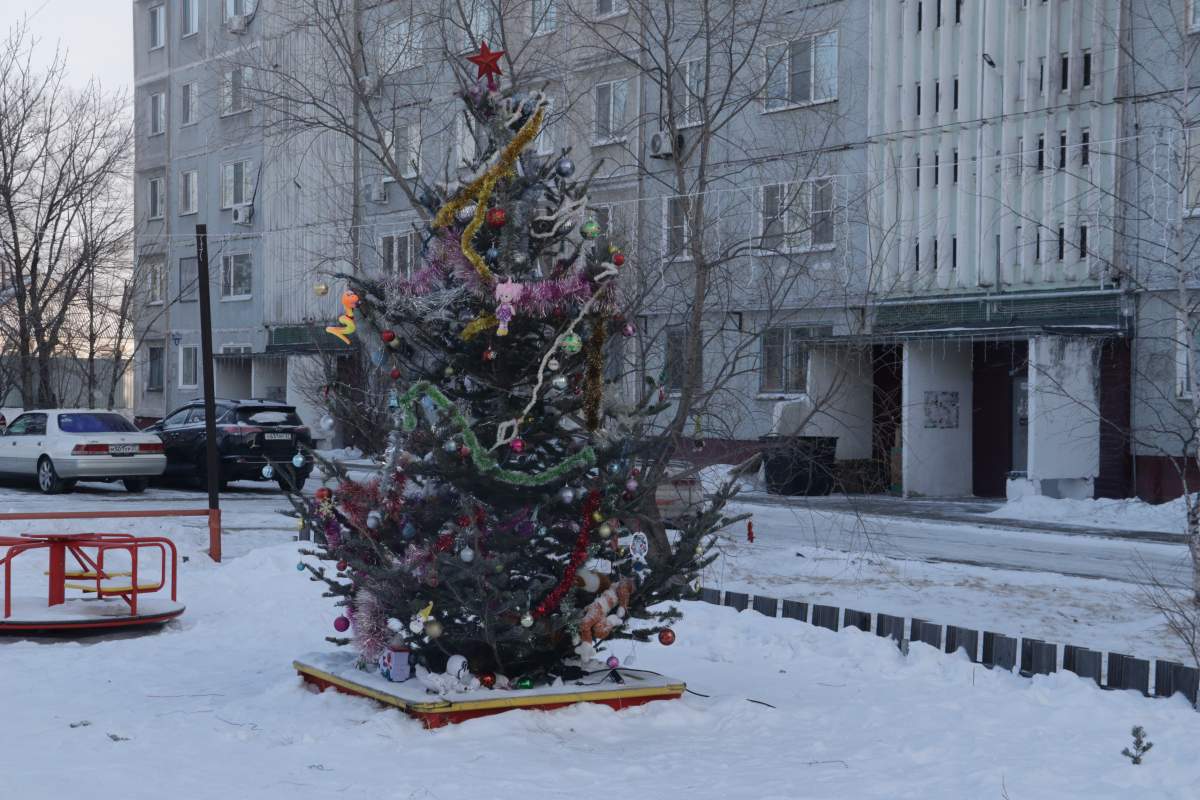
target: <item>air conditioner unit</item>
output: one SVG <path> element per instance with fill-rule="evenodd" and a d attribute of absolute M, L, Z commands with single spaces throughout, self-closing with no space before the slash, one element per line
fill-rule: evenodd
<path fill-rule="evenodd" d="M 232 220 L 234 224 L 249 226 L 252 222 L 254 209 L 252 204 L 244 204 L 242 205 L 234 206 L 232 210 Z"/>
<path fill-rule="evenodd" d="M 247 28 L 248 20 L 246 15 L 236 15 L 229 18 L 227 22 L 228 30 L 232 33 L 237 34 L 241 34 L 245 32 Z"/>
<path fill-rule="evenodd" d="M 660 130 L 652 134 L 649 141 L 649 155 L 653 158 L 665 159 L 672 158 L 678 150 L 683 148 L 683 134 L 677 134 L 673 140 L 668 130 Z"/>
<path fill-rule="evenodd" d="M 384 204 L 388 203 L 388 195 L 387 182 L 384 180 L 380 180 L 371 185 L 370 198 L 374 202 Z"/>

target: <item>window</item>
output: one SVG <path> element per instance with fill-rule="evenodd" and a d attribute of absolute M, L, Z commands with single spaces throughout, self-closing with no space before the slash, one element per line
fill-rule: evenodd
<path fill-rule="evenodd" d="M 916 28 L 917 32 L 921 32 L 923 27 L 923 6 L 922 2 L 918 2 L 916 6 L 916 11 L 917 15 L 916 22 Z"/>
<path fill-rule="evenodd" d="M 179 214 L 184 215 L 198 213 L 198 170 L 186 170 L 181 173 L 180 187 Z"/>
<path fill-rule="evenodd" d="M 959 178 L 959 153 L 957 149 L 952 149 L 952 155 L 953 159 L 952 164 L 952 182 L 957 185 Z"/>
<path fill-rule="evenodd" d="M 772 251 L 799 251 L 832 246 L 834 234 L 833 181 L 829 177 L 793 183 L 769 185 L 763 188 L 762 208 L 761 249 Z"/>
<path fill-rule="evenodd" d="M 1025 97 L 1025 84 L 1026 78 L 1024 70 L 1025 61 L 1021 60 L 1017 60 L 1017 67 L 1016 94 L 1016 100 L 1023 100 Z"/>
<path fill-rule="evenodd" d="M 1035 262 L 1040 262 L 1042 259 L 1041 244 L 1041 234 L 1042 232 L 1040 227 L 1034 227 L 1034 258 Z"/>
<path fill-rule="evenodd" d="M 257 0 L 224 0 L 224 16 L 226 21 L 239 17 L 250 15 L 255 11 Z"/>
<path fill-rule="evenodd" d="M 942 5 L 941 0 L 933 0 L 935 4 L 936 14 L 936 26 L 940 28 L 942 25 Z"/>
<path fill-rule="evenodd" d="M 163 343 L 148 343 L 146 350 L 146 383 L 145 387 L 147 391 L 162 391 L 164 384 L 164 357 L 165 349 Z"/>
<path fill-rule="evenodd" d="M 940 153 L 934 152 L 934 161 L 932 166 L 933 186 L 936 187 L 939 185 L 940 163 Z"/>
<path fill-rule="evenodd" d="M 1078 249 L 1078 254 L 1080 259 L 1086 260 L 1088 257 L 1088 224 L 1083 224 L 1079 226 Z"/>
<path fill-rule="evenodd" d="M 153 178 L 148 180 L 148 191 L 147 196 L 148 214 L 150 219 L 161 219 L 164 215 L 163 178 Z"/>
<path fill-rule="evenodd" d="M 1081 132 L 1081 140 L 1080 157 L 1082 166 L 1087 166 L 1090 162 L 1090 131 L 1084 128 Z"/>
<path fill-rule="evenodd" d="M 920 240 L 916 239 L 914 242 L 914 272 L 919 273 L 921 265 L 920 252 Z"/>
<path fill-rule="evenodd" d="M 940 81 L 935 81 L 935 85 L 934 110 L 935 113 L 940 113 Z"/>
<path fill-rule="evenodd" d="M 921 115 L 922 111 L 921 83 L 917 82 L 915 85 L 915 113 L 918 117 Z"/>
<path fill-rule="evenodd" d="M 959 78 L 956 76 L 953 80 L 953 93 L 952 106 L 953 110 L 959 110 L 960 92 L 960 87 Z"/>
<path fill-rule="evenodd" d="M 473 50 L 483 41 L 494 42 L 496 38 L 496 21 L 494 11 L 493 0 L 462 0 L 461 6 L 464 16 L 464 37 L 463 46 L 464 50 Z"/>
<path fill-rule="evenodd" d="M 935 236 L 932 242 L 932 265 L 935 271 L 938 267 L 939 261 L 939 239 Z"/>
<path fill-rule="evenodd" d="M 221 208 L 226 209 L 250 203 L 254 200 L 254 176 L 251 162 L 247 160 L 242 160 L 223 164 L 221 168 Z"/>
<path fill-rule="evenodd" d="M 199 6 L 200 0 L 182 0 L 181 7 L 181 37 L 187 37 L 198 33 L 199 25 Z"/>
<path fill-rule="evenodd" d="M 150 50 L 162 48 L 165 44 L 165 10 L 163 5 L 158 5 L 150 8 L 148 12 Z"/>
<path fill-rule="evenodd" d="M 1040 95 L 1044 95 L 1046 90 L 1045 81 L 1045 74 L 1046 58 L 1040 57 L 1038 64 L 1038 75 L 1039 87 L 1038 91 Z"/>
<path fill-rule="evenodd" d="M 1065 169 L 1067 164 L 1068 136 L 1067 131 L 1059 131 L 1059 138 L 1058 169 Z"/>
<path fill-rule="evenodd" d="M 150 95 L 149 112 L 150 116 L 149 123 L 149 130 L 151 136 L 162 134 L 165 130 L 165 99 L 163 93 L 153 93 Z"/>
<path fill-rule="evenodd" d="M 221 353 L 228 355 L 252 355 L 252 345 L 239 345 L 227 344 L 222 346 Z M 253 414 L 258 412 L 247 409 L 242 409 L 242 413 Z M 298 421 L 296 424 L 300 424 Z"/>
<path fill-rule="evenodd" d="M 686 195 L 666 198 L 666 244 L 668 256 L 675 255 L 686 258 L 685 249 L 690 241 L 690 227 L 688 215 L 689 205 L 689 199 Z"/>
<path fill-rule="evenodd" d="M 1185 169 L 1185 181 L 1186 203 L 1187 208 L 1195 210 L 1200 207 L 1200 127 L 1189 127 L 1187 131 Z"/>
<path fill-rule="evenodd" d="M 1039 134 L 1037 142 L 1037 171 L 1043 171 L 1045 167 L 1045 138 L 1044 134 Z"/>
<path fill-rule="evenodd" d="M 532 12 L 531 29 L 533 36 L 549 33 L 555 31 L 557 27 L 557 0 L 533 0 L 531 6 Z"/>
<path fill-rule="evenodd" d="M 1196 334 L 1196 316 L 1177 311 L 1176 367 L 1177 394 L 1181 397 L 1191 397 L 1193 383 L 1193 354 L 1195 350 Z"/>
<path fill-rule="evenodd" d="M 824 33 L 770 46 L 766 50 L 766 107 L 769 111 L 794 105 L 835 100 L 837 95 L 838 31 L 830 31 Z"/>
<path fill-rule="evenodd" d="M 243 112 L 249 110 L 250 106 L 247 88 L 249 84 L 251 71 L 250 67 L 238 67 L 225 72 L 223 84 L 222 107 L 222 115 L 226 116 Z"/>
<path fill-rule="evenodd" d="M 1059 224 L 1058 229 L 1058 237 L 1057 260 L 1062 261 L 1065 255 L 1066 240 L 1065 235 L 1065 226 Z"/>
<path fill-rule="evenodd" d="M 952 247 L 952 254 L 951 269 L 956 270 L 958 265 L 957 252 L 958 252 L 957 243 L 957 235 L 953 236 L 951 241 Z"/>
<path fill-rule="evenodd" d="M 194 345 L 186 345 L 179 348 L 179 388 L 193 388 L 199 386 L 199 347 Z"/>
<path fill-rule="evenodd" d="M 1024 165 L 1023 137 L 1018 137 L 1016 141 L 1016 157 L 1015 161 L 1018 172 L 1024 168 Z"/>
<path fill-rule="evenodd" d="M 702 113 L 705 96 L 705 59 L 699 58 L 686 61 L 679 64 L 672 83 L 674 106 L 674 119 L 677 127 L 686 127 L 700 124 L 702 120 Z"/>
<path fill-rule="evenodd" d="M 915 188 L 920 188 L 921 182 L 921 158 L 918 153 L 915 157 L 915 167 L 914 172 L 915 184 Z"/>
<path fill-rule="evenodd" d="M 627 9 L 626 0 L 595 0 L 595 17 L 601 17 L 624 13 Z"/>
<path fill-rule="evenodd" d="M 964 0 L 955 0 L 955 23 L 959 25 L 962 21 Z"/>
<path fill-rule="evenodd" d="M 1014 250 L 1016 258 L 1015 263 L 1019 264 L 1021 260 L 1021 255 L 1024 244 L 1022 237 L 1022 226 L 1016 224 L 1014 234 Z"/>
<path fill-rule="evenodd" d="M 477 145 L 472 127 L 465 115 L 458 115 L 455 121 L 455 154 L 457 158 L 457 164 L 461 166 L 465 162 L 471 162 L 475 159 L 477 151 Z"/>
<path fill-rule="evenodd" d="M 761 339 L 760 372 L 760 393 L 782 392 L 791 393 L 803 393 L 807 391 L 808 353 L 806 341 L 813 333 L 809 328 L 777 328 L 764 329 Z"/>
<path fill-rule="evenodd" d="M 552 123 L 554 100 L 549 100 L 546 107 L 542 126 L 534 142 L 536 154 L 545 156 L 553 154 L 558 146 L 557 128 Z"/>
<path fill-rule="evenodd" d="M 385 74 L 398 70 L 404 70 L 416 66 L 418 62 L 418 46 L 414 36 L 412 19 L 406 16 L 398 15 L 387 21 L 381 28 L 381 40 L 379 72 Z"/>
<path fill-rule="evenodd" d="M 1062 53 L 1060 56 L 1060 91 L 1065 92 L 1069 90 L 1070 86 L 1070 58 L 1068 53 Z"/>
<path fill-rule="evenodd" d="M 623 138 L 627 118 L 628 92 L 630 81 L 625 80 L 597 84 L 594 90 L 595 110 L 594 138 L 597 143 L 617 141 Z"/>
<path fill-rule="evenodd" d="M 407 179 L 415 178 L 420 170 L 420 128 L 418 124 L 409 123 L 399 125 L 393 135 L 393 155 L 401 176 Z"/>
<path fill-rule="evenodd" d="M 198 277 L 198 260 L 194 257 L 184 257 L 179 259 L 179 290 L 178 301 L 183 302 L 193 302 L 197 300 Z"/>
<path fill-rule="evenodd" d="M 1082 78 L 1081 82 L 1083 87 L 1089 87 L 1092 83 L 1092 55 L 1090 50 L 1084 50 L 1082 54 Z"/>
<path fill-rule="evenodd" d="M 380 246 L 381 259 L 383 270 L 389 274 L 395 274 L 406 278 L 411 277 L 412 273 L 418 262 L 419 254 L 419 244 L 415 230 L 407 233 L 390 235 L 381 237 Z"/>
<path fill-rule="evenodd" d="M 164 302 L 166 291 L 166 279 L 163 259 L 160 255 L 143 259 L 147 289 L 147 305 L 159 305 Z"/>
<path fill-rule="evenodd" d="M 666 330 L 665 351 L 665 387 L 672 392 L 677 392 L 683 389 L 688 370 L 687 361 L 687 348 L 686 329 L 682 327 L 673 327 Z M 698 373 L 695 377 L 695 387 L 701 386 L 703 380 L 703 360 L 701 355 Z"/>
<path fill-rule="evenodd" d="M 180 85 L 180 92 L 181 104 L 180 113 L 182 126 L 186 126 L 194 124 L 198 121 L 198 84 L 193 82 Z"/>
<path fill-rule="evenodd" d="M 252 264 L 250 254 L 236 254 L 222 256 L 221 293 L 222 300 L 234 300 L 250 298 L 252 291 Z"/>

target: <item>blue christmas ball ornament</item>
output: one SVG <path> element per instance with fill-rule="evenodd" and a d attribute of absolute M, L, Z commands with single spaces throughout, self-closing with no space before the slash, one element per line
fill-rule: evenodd
<path fill-rule="evenodd" d="M 296 566 L 297 571 L 302 571 L 306 568 L 303 562 L 299 562 Z"/>
<path fill-rule="evenodd" d="M 500 254 L 497 248 L 493 247 L 489 247 L 485 253 L 485 259 L 490 263 L 494 263 L 499 260 Z"/>
<path fill-rule="evenodd" d="M 304 456 L 298 453 L 293 456 L 292 461 L 293 466 L 297 468 L 302 468 L 304 465 Z"/>
<path fill-rule="evenodd" d="M 415 536 L 416 532 L 415 526 L 411 522 L 407 522 L 404 526 L 402 530 L 402 534 L 405 539 L 411 539 Z"/>

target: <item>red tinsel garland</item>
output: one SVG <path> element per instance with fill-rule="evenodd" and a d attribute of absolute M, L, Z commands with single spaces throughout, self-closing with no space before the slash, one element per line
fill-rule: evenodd
<path fill-rule="evenodd" d="M 532 615 L 536 618 L 544 617 L 555 610 L 574 583 L 576 572 L 586 559 L 593 522 L 593 514 L 599 508 L 601 497 L 597 490 L 592 490 L 584 504 L 583 513 L 583 522 L 578 538 L 562 579 L 533 610 Z"/>

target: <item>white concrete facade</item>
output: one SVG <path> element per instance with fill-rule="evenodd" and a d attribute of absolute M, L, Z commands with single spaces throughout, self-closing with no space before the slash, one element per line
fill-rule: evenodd
<path fill-rule="evenodd" d="M 881 293 L 922 295 L 1103 285 L 1107 277 L 1086 251 L 1111 251 L 1112 188 L 1115 184 L 1114 142 L 1119 132 L 1117 33 L 1120 29 L 1118 0 L 872 0 L 869 156 L 872 170 L 874 234 L 885 257 Z"/>
<path fill-rule="evenodd" d="M 968 342 L 923 342 L 906 342 L 903 352 L 902 415 L 901 434 L 903 487 L 906 495 L 939 496 L 966 496 L 972 494 L 972 414 L 973 400 L 972 345 Z"/>
<path fill-rule="evenodd" d="M 1055 497 L 1089 499 L 1093 498 L 1093 483 L 1099 474 L 1100 450 L 1099 376 L 1096 361 L 1098 343 L 1090 339 L 1041 336 L 1031 339 L 1029 351 L 1029 425 L 1028 480 L 1034 493 Z"/>

